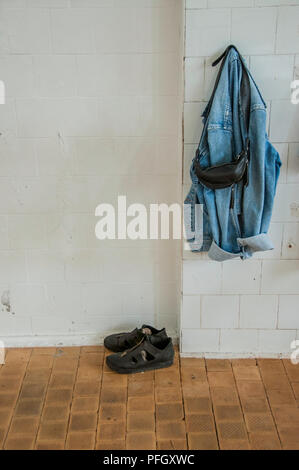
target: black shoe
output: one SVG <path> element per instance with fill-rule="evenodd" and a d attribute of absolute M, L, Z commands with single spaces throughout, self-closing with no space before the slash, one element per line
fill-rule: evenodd
<path fill-rule="evenodd" d="M 107 356 L 106 361 L 107 365 L 113 370 L 119 373 L 124 374 L 143 372 L 149 370 L 159 369 L 171 366 L 173 364 L 174 354 L 174 350 L 171 337 L 151 336 L 146 335 L 140 342 L 130 349 L 122 353 L 118 353 Z"/>
<path fill-rule="evenodd" d="M 153 335 L 161 337 L 167 337 L 166 333 L 165 328 L 158 330 L 151 326 L 147 325 L 142 325 L 141 329 L 137 329 L 137 328 L 130 332 L 114 334 L 107 336 L 104 340 L 104 346 L 108 349 L 114 352 L 122 352 L 133 347 L 143 339 L 145 335 Z"/>

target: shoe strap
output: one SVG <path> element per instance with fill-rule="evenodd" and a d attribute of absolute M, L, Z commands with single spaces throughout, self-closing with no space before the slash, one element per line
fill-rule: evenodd
<path fill-rule="evenodd" d="M 129 354 L 138 349 L 140 349 L 140 353 L 143 349 L 144 350 L 153 355 L 156 356 L 158 352 L 162 352 L 158 349 L 150 342 L 149 337 L 145 335 L 136 345 L 129 349 L 125 351 L 121 354 L 121 357 L 125 357 L 124 356 Z"/>
<path fill-rule="evenodd" d="M 132 348 L 125 350 L 122 354 L 121 352 L 121 357 L 123 357 L 127 355 L 128 353 L 132 352 L 136 349 L 144 342 L 145 338 L 145 336 L 143 336 L 139 342 L 135 344 Z"/>
<path fill-rule="evenodd" d="M 136 328 L 134 330 L 129 333 L 125 334 L 119 334 L 117 337 L 118 346 L 122 348 L 127 346 L 126 343 L 133 344 L 133 347 L 136 340 L 138 341 L 141 337 L 140 336 L 140 330 Z M 144 334 L 142 334 L 142 339 L 144 336 Z"/>

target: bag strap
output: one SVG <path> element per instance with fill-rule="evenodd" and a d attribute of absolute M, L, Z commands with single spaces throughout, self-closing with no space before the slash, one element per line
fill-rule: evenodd
<path fill-rule="evenodd" d="M 222 60 L 222 62 L 217 75 L 213 90 L 209 101 L 207 106 L 206 113 L 206 118 L 209 114 L 213 103 L 214 98 L 220 79 L 225 62 L 227 56 L 229 51 L 233 46 L 228 46 L 228 47 L 212 64 L 213 68 L 215 66 Z"/>

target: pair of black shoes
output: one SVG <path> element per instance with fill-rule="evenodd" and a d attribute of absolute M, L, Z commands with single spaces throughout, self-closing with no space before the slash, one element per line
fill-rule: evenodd
<path fill-rule="evenodd" d="M 126 374 L 140 372 L 168 367 L 173 364 L 174 354 L 174 350 L 171 338 L 167 336 L 165 328 L 158 330 L 151 326 L 147 325 L 143 325 L 140 329 L 136 328 L 132 332 L 115 334 L 108 336 L 104 339 L 104 344 L 107 349 L 116 352 L 106 357 L 106 362 L 109 367 L 116 372 Z"/>

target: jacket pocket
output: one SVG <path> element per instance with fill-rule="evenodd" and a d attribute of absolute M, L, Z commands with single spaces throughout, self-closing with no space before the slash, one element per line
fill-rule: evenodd
<path fill-rule="evenodd" d="M 210 160 L 210 165 L 219 165 L 225 163 L 229 163 L 234 160 L 233 143 L 233 135 L 231 130 L 227 129 L 220 125 L 211 124 L 208 131 L 208 140 Z"/>

